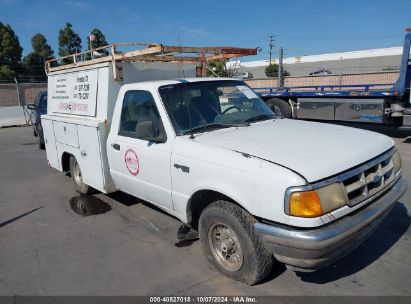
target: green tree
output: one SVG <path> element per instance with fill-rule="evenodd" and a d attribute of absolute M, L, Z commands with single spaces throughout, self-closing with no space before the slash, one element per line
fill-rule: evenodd
<path fill-rule="evenodd" d="M 81 52 L 81 39 L 78 34 L 73 31 L 72 26 L 70 23 L 66 23 L 65 27 L 59 31 L 58 41 L 59 45 L 58 53 L 60 57 L 62 57 Z M 73 62 L 72 58 L 63 60 L 63 63 L 71 63 Z"/>
<path fill-rule="evenodd" d="M 33 51 L 28 54 L 23 60 L 23 65 L 27 74 L 31 76 L 46 76 L 44 67 L 45 61 L 54 58 L 53 53 L 54 53 L 50 46 L 47 42 L 46 38 L 41 34 L 37 33 L 31 39 Z"/>
<path fill-rule="evenodd" d="M 99 29 L 95 28 L 90 32 L 90 34 L 87 40 L 88 48 L 88 50 L 95 49 L 99 47 L 105 46 L 109 44 L 108 43 L 106 40 L 105 36 Z M 109 54 L 108 50 L 105 49 L 97 51 L 102 55 L 107 55 Z M 90 40 L 90 36 L 92 35 L 94 36 L 94 40 L 92 41 Z M 89 60 L 90 57 L 91 56 L 87 56 Z"/>
<path fill-rule="evenodd" d="M 206 65 L 206 76 L 209 77 L 229 77 L 234 78 L 238 76 L 240 74 L 241 70 L 241 65 L 239 61 L 230 61 L 227 59 L 218 59 L 216 60 L 212 60 L 207 62 Z"/>
<path fill-rule="evenodd" d="M 220 60 L 211 60 L 206 63 L 206 76 L 209 77 L 224 77 L 225 67 L 226 60 L 218 59 Z"/>
<path fill-rule="evenodd" d="M 19 70 L 22 53 L 23 49 L 20 45 L 18 37 L 15 34 L 10 25 L 5 25 L 0 20 L 0 79 L 9 79 L 16 75 Z"/>
<path fill-rule="evenodd" d="M 12 80 L 15 75 L 16 75 L 15 70 L 8 66 L 0 66 L 0 80 Z"/>
<path fill-rule="evenodd" d="M 279 68 L 278 64 L 270 64 L 272 65 L 268 65 L 265 69 L 265 73 L 267 77 L 278 77 L 278 72 Z M 285 76 L 290 76 L 289 72 L 285 69 L 283 67 L 282 75 Z"/>

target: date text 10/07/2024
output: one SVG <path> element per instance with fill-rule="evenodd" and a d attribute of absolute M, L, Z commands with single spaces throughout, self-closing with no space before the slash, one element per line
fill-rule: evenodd
<path fill-rule="evenodd" d="M 222 296 L 218 297 L 212 296 L 197 296 L 193 297 L 187 296 L 174 296 L 170 297 L 150 297 L 149 302 L 152 303 L 259 303 L 255 297 L 241 296 L 236 296 L 228 297 Z"/>

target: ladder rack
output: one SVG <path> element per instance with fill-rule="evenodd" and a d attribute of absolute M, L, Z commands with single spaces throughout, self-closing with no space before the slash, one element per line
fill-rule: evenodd
<path fill-rule="evenodd" d="M 205 77 L 206 71 L 206 62 L 212 60 L 233 58 L 252 55 L 256 55 L 259 48 L 214 47 L 169 46 L 157 43 L 146 43 L 135 42 L 131 43 L 122 43 L 112 44 L 83 52 L 45 61 L 45 69 L 47 74 L 53 72 L 93 65 L 106 62 L 113 62 L 113 73 L 115 80 L 121 80 L 121 69 L 118 64 L 119 62 L 134 61 L 157 62 L 197 62 L 201 64 L 197 72 L 197 76 Z M 118 50 L 119 47 L 142 47 L 142 48 L 124 52 Z"/>

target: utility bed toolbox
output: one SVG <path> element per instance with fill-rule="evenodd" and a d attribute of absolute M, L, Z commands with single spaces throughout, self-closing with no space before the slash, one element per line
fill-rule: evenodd
<path fill-rule="evenodd" d="M 56 141 L 60 143 L 69 145 L 77 148 L 79 147 L 78 136 L 77 128 L 76 124 L 61 122 L 57 121 L 53 121 L 53 124 L 55 136 Z"/>

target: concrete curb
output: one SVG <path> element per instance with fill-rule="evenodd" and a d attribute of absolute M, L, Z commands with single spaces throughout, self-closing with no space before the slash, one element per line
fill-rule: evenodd
<path fill-rule="evenodd" d="M 4 127 L 25 125 L 26 124 L 26 120 L 24 114 L 23 107 L 19 106 L 15 106 L 17 107 L 1 107 L 0 110 L 0 128 Z"/>

